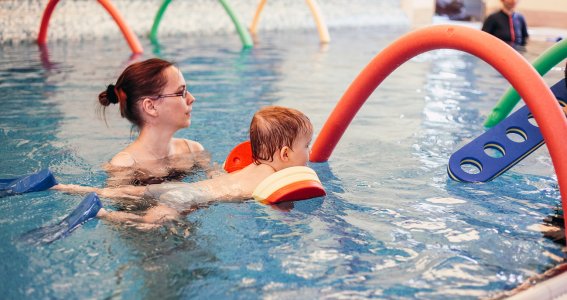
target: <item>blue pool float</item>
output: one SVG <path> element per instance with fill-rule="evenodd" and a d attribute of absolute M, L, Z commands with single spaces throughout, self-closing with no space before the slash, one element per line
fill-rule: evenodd
<path fill-rule="evenodd" d="M 41 244 L 48 244 L 67 236 L 77 228 L 86 222 L 96 217 L 97 214 L 102 207 L 102 203 L 96 193 L 89 193 L 82 201 L 70 214 L 61 221 L 55 224 L 42 227 L 28 232 L 21 236 L 20 241 L 26 244 L 38 245 Z"/>
<path fill-rule="evenodd" d="M 57 184 L 57 182 L 51 171 L 47 169 L 40 170 L 41 171 L 20 177 L 16 178 L 6 179 L 0 179 L 0 197 L 3 197 L 11 195 L 46 190 L 52 187 Z"/>
<path fill-rule="evenodd" d="M 538 127 L 529 121 L 533 116 L 526 105 L 512 114 L 497 125 L 484 133 L 451 155 L 447 170 L 448 174 L 453 180 L 465 182 L 486 182 L 492 180 L 506 171 L 544 144 L 544 139 Z M 551 90 L 559 102 L 561 106 L 565 106 L 567 102 L 567 90 L 565 78 L 551 87 Z M 463 167 L 468 165 L 471 172 L 464 171 Z M 508 137 L 515 135 L 517 137 L 515 141 Z M 491 151 L 493 155 L 486 154 Z"/>

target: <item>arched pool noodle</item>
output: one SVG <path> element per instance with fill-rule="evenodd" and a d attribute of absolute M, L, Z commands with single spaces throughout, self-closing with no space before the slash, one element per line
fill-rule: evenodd
<path fill-rule="evenodd" d="M 311 161 L 316 162 L 327 161 L 333 150 L 357 112 L 380 83 L 399 66 L 411 58 L 427 51 L 446 48 L 460 50 L 475 55 L 488 63 L 499 71 L 518 91 L 527 104 L 539 126 L 550 153 L 557 176 L 562 198 L 563 210 L 567 212 L 567 154 L 567 143 L 563 142 L 567 134 L 567 120 L 554 96 L 539 74 L 535 70 L 525 59 L 512 48 L 505 43 L 487 33 L 463 26 L 445 25 L 437 25 L 415 31 L 404 35 L 375 56 L 356 78 L 339 101 L 321 130 L 312 148 Z"/>
<path fill-rule="evenodd" d="M 260 18 L 260 15 L 266 3 L 266 0 L 260 0 L 260 3 L 259 3 L 255 13 L 251 24 L 249 29 L 252 34 L 257 34 L 257 29 Z"/>
<path fill-rule="evenodd" d="M 219 0 L 221 4 L 224 8 L 233 22 L 237 31 L 239 35 L 244 48 L 249 48 L 253 47 L 253 42 L 251 37 L 248 31 L 242 24 L 226 0 Z"/>
<path fill-rule="evenodd" d="M 323 16 L 320 10 L 318 5 L 315 0 L 306 0 L 307 3 L 311 11 L 315 21 L 317 28 L 321 44 L 322 43 L 330 43 L 330 36 Z M 256 34 L 258 25 L 260 19 L 260 15 L 266 3 L 266 0 L 260 0 L 257 8 L 252 22 L 250 26 L 250 31 L 252 34 Z"/>
<path fill-rule="evenodd" d="M 322 14 L 321 13 L 318 5 L 316 1 L 317 0 L 306 0 L 307 3 L 313 15 L 314 19 L 315 20 L 321 43 L 328 43 L 330 42 L 330 38 L 328 30 Z"/>
<path fill-rule="evenodd" d="M 556 43 L 539 56 L 532 64 L 538 73 L 543 76 L 545 74 L 564 59 L 567 58 L 567 39 L 563 39 L 562 41 Z M 520 96 L 515 89 L 511 87 L 505 93 L 494 107 L 492 111 L 487 118 L 483 126 L 490 128 L 496 125 L 505 118 L 506 118 L 520 99 Z"/>
<path fill-rule="evenodd" d="M 249 48 L 253 47 L 253 42 L 251 37 L 249 33 L 239 20 L 231 6 L 230 6 L 226 0 L 219 0 L 219 1 L 231 19 L 238 33 L 244 48 Z M 158 29 L 164 13 L 167 8 L 171 2 L 171 0 L 164 0 L 159 8 L 153 23 L 152 28 L 150 34 L 150 39 L 153 43 L 157 43 L 157 35 Z"/>
<path fill-rule="evenodd" d="M 157 35 L 158 29 L 162 19 L 164 13 L 171 2 L 173 0 L 164 0 L 160 6 L 154 19 L 154 21 L 150 32 L 150 36 L 149 36 L 152 43 L 157 43 Z"/>
<path fill-rule="evenodd" d="M 142 53 L 143 49 L 138 39 L 134 33 L 126 23 L 121 15 L 114 5 L 108 0 L 97 0 L 106 10 L 112 17 L 116 23 L 119 27 L 131 49 L 133 53 Z M 37 43 L 41 45 L 46 44 L 47 38 L 47 33 L 48 27 L 52 13 L 59 0 L 50 0 L 47 5 L 43 15 L 38 36 Z"/>

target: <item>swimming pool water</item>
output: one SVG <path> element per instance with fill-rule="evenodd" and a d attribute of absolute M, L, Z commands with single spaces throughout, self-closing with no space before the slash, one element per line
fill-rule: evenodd
<path fill-rule="evenodd" d="M 326 197 L 272 207 L 252 202 L 215 204 L 186 216 L 187 224 L 148 233 L 95 220 L 84 225 L 68 237 L 53 244 L 35 247 L 18 244 L 18 237 L 25 232 L 63 218 L 80 201 L 80 197 L 50 191 L 0 198 L 0 258 L 0 292 L 5 299 L 42 298 L 209 298 L 218 299 L 293 298 L 475 299 L 513 288 L 527 278 L 556 264 L 563 257 L 560 246 L 545 238 L 537 228 L 561 204 L 551 160 L 544 146 L 495 181 L 484 184 L 462 184 L 450 180 L 445 171 L 450 154 L 483 131 L 482 121 L 509 84 L 487 64 L 465 53 L 451 50 L 435 50 L 412 59 L 387 78 L 363 106 L 327 163 L 312 163 L 327 191 Z M 197 38 L 178 36 L 161 39 L 161 46 L 145 44 L 147 53 L 135 60 L 156 56 L 176 61 L 197 100 L 192 115 L 192 126 L 177 136 L 200 141 L 212 154 L 214 162 L 222 163 L 227 153 L 246 137 L 251 114 L 263 105 L 275 104 L 298 108 L 311 118 L 317 134 L 332 109 L 351 82 L 373 56 L 406 31 L 399 28 L 370 28 L 331 31 L 333 43 L 321 47 L 314 32 L 263 32 L 254 49 L 240 51 L 240 42 L 233 36 Z M 49 44 L 43 51 L 32 45 L 16 45 L 0 47 L 0 138 L 0 176 L 10 177 L 49 167 L 61 182 L 102 186 L 107 176 L 100 166 L 131 141 L 131 128 L 112 105 L 107 111 L 107 125 L 96 114 L 97 96 L 129 63 L 128 47 L 122 40 Z M 531 61 L 552 44 L 534 41 L 524 55 Z M 561 78 L 562 71 L 554 68 L 544 79 L 551 85 Z"/>

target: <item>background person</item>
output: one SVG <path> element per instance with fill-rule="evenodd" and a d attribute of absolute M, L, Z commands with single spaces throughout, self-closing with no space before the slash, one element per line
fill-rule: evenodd
<path fill-rule="evenodd" d="M 513 46 L 525 46 L 529 36 L 525 19 L 520 13 L 514 11 L 518 0 L 501 0 L 502 8 L 498 11 L 488 16 L 485 20 L 482 26 L 482 31 L 489 33 L 510 44 Z"/>

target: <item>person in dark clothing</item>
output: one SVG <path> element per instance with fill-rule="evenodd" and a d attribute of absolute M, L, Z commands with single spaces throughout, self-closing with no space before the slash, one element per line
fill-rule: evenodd
<path fill-rule="evenodd" d="M 516 0 L 501 0 L 502 4 L 501 10 L 490 15 L 485 20 L 482 27 L 482 31 L 489 33 L 510 44 L 513 46 L 525 46 L 529 36 L 525 19 L 520 13 L 513 11 L 518 1 Z"/>

